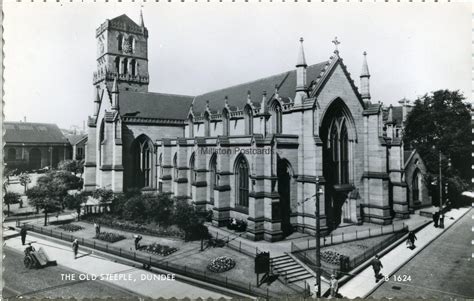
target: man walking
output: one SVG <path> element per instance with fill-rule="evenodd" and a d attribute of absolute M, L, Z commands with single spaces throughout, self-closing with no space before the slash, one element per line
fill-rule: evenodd
<path fill-rule="evenodd" d="M 78 258 L 77 257 L 78 252 L 79 244 L 77 239 L 75 239 L 72 244 L 72 249 L 74 253 L 74 259 Z"/>
<path fill-rule="evenodd" d="M 381 268 L 383 268 L 383 266 L 380 260 L 378 255 L 375 255 L 374 259 L 372 260 L 371 264 L 373 268 L 375 276 L 375 280 L 376 284 L 383 276 L 380 273 Z"/>
<path fill-rule="evenodd" d="M 433 219 L 435 229 L 436 228 L 438 227 L 439 213 L 440 212 L 436 212 L 433 214 Z"/>
<path fill-rule="evenodd" d="M 409 248 L 413 250 L 413 249 L 417 247 L 415 245 L 414 243 L 416 239 L 417 241 L 417 238 L 414 232 L 415 231 L 410 231 L 408 235 L 408 241 L 406 242 L 409 242 Z"/>
<path fill-rule="evenodd" d="M 23 226 L 20 231 L 21 241 L 22 241 L 22 245 L 25 245 L 26 238 L 27 232 L 26 228 L 27 227 Z"/>
<path fill-rule="evenodd" d="M 330 286 L 330 294 L 331 298 L 335 298 L 337 297 L 338 287 L 338 280 L 336 279 L 334 274 L 331 275 Z"/>
<path fill-rule="evenodd" d="M 96 238 L 98 236 L 100 232 L 99 231 L 99 225 L 96 223 L 94 223 L 95 232 L 96 234 Z"/>
<path fill-rule="evenodd" d="M 140 235 L 135 235 L 135 250 L 138 250 L 140 248 L 140 244 L 139 243 L 142 238 L 142 236 Z"/>

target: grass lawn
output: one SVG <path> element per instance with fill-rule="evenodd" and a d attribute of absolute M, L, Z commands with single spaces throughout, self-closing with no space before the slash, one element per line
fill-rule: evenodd
<path fill-rule="evenodd" d="M 144 238 L 140 241 L 140 245 L 148 245 L 152 243 L 156 243 L 177 248 L 177 251 L 167 256 L 156 255 L 143 251 L 135 251 L 147 256 L 183 266 L 189 267 L 204 273 L 216 275 L 225 281 L 226 276 L 229 282 L 235 281 L 244 283 L 247 287 L 249 283 L 254 287 L 256 283 L 256 275 L 254 272 L 254 258 L 238 252 L 227 247 L 219 248 L 207 248 L 203 251 L 200 251 L 201 245 L 200 241 L 185 242 L 184 240 L 179 238 L 161 237 L 129 232 L 124 230 L 114 229 L 105 226 L 101 226 L 101 232 L 111 232 L 124 235 L 126 238 L 109 245 L 129 251 L 134 251 L 134 235 L 139 234 Z M 88 239 L 92 239 L 95 235 L 95 230 L 93 224 L 80 221 L 71 223 L 85 228 L 74 232 L 67 232 L 63 230 L 57 225 L 51 225 L 45 228 L 52 229 L 63 232 L 66 235 Z M 234 259 L 236 263 L 235 267 L 228 271 L 220 273 L 214 273 L 206 269 L 211 260 L 220 256 L 228 256 Z M 265 285 L 261 286 L 264 290 L 268 287 L 270 292 L 281 294 L 295 294 L 294 290 L 278 280 L 273 282 L 270 286 Z"/>

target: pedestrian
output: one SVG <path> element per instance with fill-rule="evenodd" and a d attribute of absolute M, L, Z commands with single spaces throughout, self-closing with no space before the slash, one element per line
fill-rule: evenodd
<path fill-rule="evenodd" d="M 97 223 L 94 223 L 94 227 L 96 235 L 97 236 L 98 236 L 100 232 L 99 231 L 99 227 Z"/>
<path fill-rule="evenodd" d="M 101 232 L 101 226 L 99 222 L 98 224 L 98 234 L 102 233 Z"/>
<path fill-rule="evenodd" d="M 436 212 L 433 214 L 433 219 L 435 229 L 436 228 L 438 227 L 439 213 L 440 212 Z"/>
<path fill-rule="evenodd" d="M 338 281 L 335 276 L 334 274 L 331 275 L 330 284 L 330 294 L 331 298 L 335 298 L 337 297 L 338 289 Z"/>
<path fill-rule="evenodd" d="M 138 250 L 140 248 L 140 244 L 139 243 L 142 238 L 142 236 L 140 235 L 136 235 L 134 236 L 135 238 L 135 250 Z"/>
<path fill-rule="evenodd" d="M 439 219 L 439 226 L 440 228 L 444 228 L 444 213 L 441 213 Z"/>
<path fill-rule="evenodd" d="M 78 252 L 79 244 L 77 239 L 75 239 L 72 244 L 72 249 L 74 253 L 74 259 L 78 258 L 77 257 Z"/>
<path fill-rule="evenodd" d="M 417 238 L 414 232 L 415 231 L 410 231 L 408 235 L 407 243 L 409 243 L 409 247 L 410 249 L 414 249 L 416 247 L 415 244 L 415 240 L 417 240 Z"/>
<path fill-rule="evenodd" d="M 22 245 L 25 245 L 26 238 L 27 232 L 26 228 L 27 227 L 23 226 L 20 231 L 21 241 L 22 241 Z"/>
<path fill-rule="evenodd" d="M 375 276 L 375 280 L 376 284 L 383 276 L 380 273 L 381 268 L 383 268 L 383 266 L 380 260 L 378 255 L 375 255 L 374 259 L 372 260 L 371 264 L 373 268 Z"/>

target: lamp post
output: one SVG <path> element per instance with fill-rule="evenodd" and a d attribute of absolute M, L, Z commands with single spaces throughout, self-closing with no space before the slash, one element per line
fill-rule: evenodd
<path fill-rule="evenodd" d="M 442 209 L 442 198 L 443 194 L 442 183 L 442 164 L 441 159 L 442 161 L 442 155 L 440 150 L 439 152 L 439 198 L 440 212 Z"/>
<path fill-rule="evenodd" d="M 316 282 L 317 290 L 316 294 L 317 298 L 321 298 L 321 272 L 320 249 L 320 216 L 319 218 L 320 208 L 319 197 L 320 193 L 319 188 L 320 190 L 319 183 L 319 178 L 317 175 L 316 180 L 316 195 L 315 193 L 316 199 L 315 210 L 316 230 L 315 234 L 316 242 Z"/>

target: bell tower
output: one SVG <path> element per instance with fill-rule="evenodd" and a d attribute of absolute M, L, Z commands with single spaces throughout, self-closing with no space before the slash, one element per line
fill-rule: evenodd
<path fill-rule="evenodd" d="M 148 53 L 147 49 L 148 31 L 144 25 L 142 13 L 140 11 L 140 25 L 136 23 L 125 14 L 110 20 L 108 19 L 96 29 L 97 51 L 97 69 L 94 73 L 93 78 L 93 84 L 98 89 L 105 85 L 110 92 L 115 78 L 117 78 L 118 90 L 125 90 L 143 92 L 148 92 L 149 77 L 148 68 Z"/>

